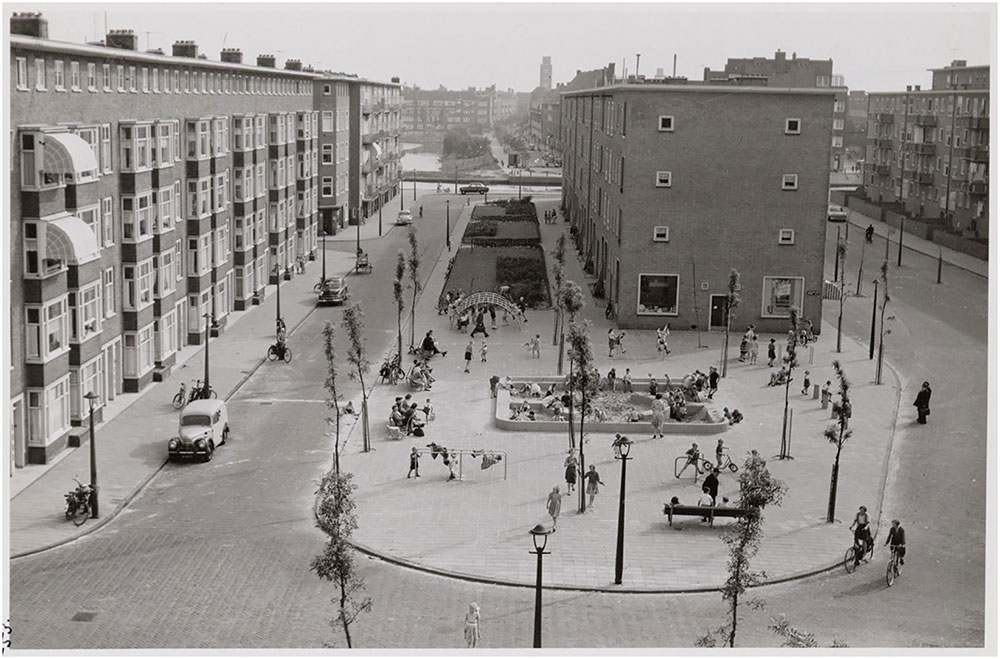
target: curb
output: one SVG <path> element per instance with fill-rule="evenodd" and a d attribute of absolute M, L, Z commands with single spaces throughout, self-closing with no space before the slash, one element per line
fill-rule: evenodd
<path fill-rule="evenodd" d="M 984 279 L 988 280 L 990 276 L 981 274 L 969 268 L 951 261 L 942 258 L 942 261 L 950 266 L 978 277 Z M 934 259 L 937 258 L 933 255 L 906 244 L 904 241 L 903 248 L 912 252 Z M 859 228 L 863 228 L 861 224 L 856 224 L 849 219 L 847 223 L 855 226 Z M 919 238 L 919 236 L 914 236 L 914 238 Z M 884 238 L 889 239 L 888 235 Z"/>
<path fill-rule="evenodd" d="M 51 550 L 70 543 L 95 532 L 116 519 L 119 514 L 145 489 L 170 461 L 168 457 L 128 494 L 110 515 L 100 518 L 97 523 L 80 532 L 69 537 L 41 547 L 10 555 L 9 560 L 13 560 L 30 556 Z M 227 403 L 268 358 L 264 357 L 251 369 L 237 383 L 223 399 Z M 288 333 L 289 337 L 309 318 L 317 307 L 312 307 Z"/>

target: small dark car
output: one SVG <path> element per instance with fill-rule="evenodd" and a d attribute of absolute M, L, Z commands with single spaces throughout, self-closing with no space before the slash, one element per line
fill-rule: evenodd
<path fill-rule="evenodd" d="M 347 300 L 349 293 L 345 277 L 332 277 L 325 281 L 322 289 L 319 294 L 318 301 L 319 304 L 343 304 Z"/>
<path fill-rule="evenodd" d="M 468 193 L 477 194 L 486 194 L 490 189 L 483 183 L 476 182 L 465 185 L 459 188 L 461 194 L 464 195 Z"/>

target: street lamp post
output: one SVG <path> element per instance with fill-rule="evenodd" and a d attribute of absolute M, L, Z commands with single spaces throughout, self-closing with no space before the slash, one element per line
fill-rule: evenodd
<path fill-rule="evenodd" d="M 622 585 L 624 542 L 625 504 L 626 480 L 626 471 L 627 461 L 631 459 L 628 456 L 630 449 L 631 441 L 627 440 L 619 443 L 618 447 L 620 454 L 616 459 L 621 460 L 622 468 L 620 492 L 618 522 L 617 545 L 615 571 L 615 585 Z"/>
<path fill-rule="evenodd" d="M 276 282 L 276 330 L 282 324 L 280 301 L 281 303 L 280 294 L 280 288 L 282 276 L 280 265 L 280 263 L 275 263 L 275 270 L 277 277 Z"/>
<path fill-rule="evenodd" d="M 413 182 L 413 200 L 416 201 L 417 197 L 417 182 L 415 179 Z"/>
<path fill-rule="evenodd" d="M 450 254 L 451 247 L 450 234 L 450 200 L 446 200 L 446 247 Z"/>
<path fill-rule="evenodd" d="M 208 399 L 210 390 L 209 346 L 210 340 L 210 324 L 211 314 L 206 313 L 202 315 L 206 320 L 206 335 L 205 352 L 204 375 L 204 379 L 203 388 L 201 394 L 201 398 Z"/>
<path fill-rule="evenodd" d="M 404 200 L 405 194 L 404 187 L 404 183 L 401 178 L 398 186 L 400 197 L 400 211 L 404 210 Z"/>
<path fill-rule="evenodd" d="M 322 265 L 321 280 L 324 284 L 326 280 L 326 256 L 325 241 L 327 234 L 324 225 L 324 231 L 322 235 Z"/>
<path fill-rule="evenodd" d="M 382 216 L 383 204 L 380 198 L 379 211 L 379 237 L 383 236 L 382 235 Z"/>
<path fill-rule="evenodd" d="M 873 280 L 874 285 L 873 302 L 873 307 L 871 325 L 870 341 L 869 358 L 870 360 L 874 358 L 874 349 L 875 331 L 877 307 L 878 286 L 879 280 L 877 279 Z"/>
<path fill-rule="evenodd" d="M 899 232 L 900 230 L 898 245 L 897 263 L 897 267 L 901 266 L 902 251 L 903 245 L 903 234 L 905 218 L 901 213 L 900 218 L 900 223 Z"/>
<path fill-rule="evenodd" d="M 542 624 L 541 620 L 542 600 L 542 567 L 543 555 L 552 553 L 544 551 L 547 542 L 547 538 L 555 529 L 539 523 L 529 531 L 536 551 L 528 553 L 535 553 L 537 557 L 536 578 L 536 587 L 533 648 L 541 648 L 541 642 Z"/>
<path fill-rule="evenodd" d="M 454 190 L 454 194 L 458 194 L 458 167 L 456 163 L 455 170 L 455 177 Z"/>
<path fill-rule="evenodd" d="M 89 420 L 90 462 L 91 508 L 91 518 L 96 519 L 99 515 L 98 483 L 97 474 L 96 451 L 94 422 L 94 401 L 99 397 L 91 391 L 83 396 L 88 401 L 89 409 Z"/>

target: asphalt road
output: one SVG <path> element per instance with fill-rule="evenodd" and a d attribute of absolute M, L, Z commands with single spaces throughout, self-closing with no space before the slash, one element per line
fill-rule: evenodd
<path fill-rule="evenodd" d="M 333 588 L 308 571 L 324 539 L 311 520 L 312 490 L 331 459 L 321 384 L 325 371 L 319 338 L 324 320 L 340 321 L 340 309 L 317 309 L 289 339 L 296 356 L 292 365 L 264 364 L 230 403 L 234 426 L 254 429 L 253 435 L 238 431 L 210 464 L 169 465 L 117 520 L 100 532 L 61 548 L 11 563 L 10 598 L 14 648 L 322 647 L 325 642 L 342 646 L 341 635 L 331 627 Z M 935 262 L 906 252 L 902 269 L 890 271 L 892 331 L 886 341 L 886 353 L 906 381 L 885 514 L 901 518 L 908 531 L 907 568 L 893 589 L 883 586 L 884 553 L 852 575 L 838 571 L 798 582 L 760 589 L 769 604 L 764 611 L 747 611 L 737 643 L 742 646 L 774 646 L 780 641 L 765 628 L 769 617 L 783 613 L 827 646 L 836 638 L 854 647 L 978 646 L 983 643 L 985 537 L 987 282 L 947 267 L 944 285 L 934 285 Z M 375 607 L 354 625 L 356 647 L 461 648 L 462 616 L 471 600 L 482 606 L 483 647 L 526 647 L 531 643 L 533 591 L 451 581 L 359 557 Z M 637 596 L 573 593 L 545 593 L 544 647 L 690 647 L 701 631 L 724 623 L 724 605 L 719 595 Z M 406 246 L 406 231 L 393 230 L 383 241 L 364 246 L 375 263 L 375 275 L 348 278 L 354 299 L 363 301 L 367 316 L 369 350 L 376 361 L 396 339 L 390 280 L 397 249 Z M 426 198 L 419 229 L 427 275 L 444 242 L 443 198 Z M 872 297 L 845 300 L 844 330 L 853 336 L 868 337 Z M 936 388 L 928 426 L 913 425 L 912 397 L 925 378 Z M 866 252 L 865 291 L 869 297 L 878 262 Z M 859 244 L 849 253 L 847 273 L 857 272 Z M 340 385 L 348 396 L 357 389 L 342 370 Z M 836 319 L 836 303 L 826 302 L 826 318 Z M 330 243 L 329 249 L 354 250 L 354 243 Z"/>

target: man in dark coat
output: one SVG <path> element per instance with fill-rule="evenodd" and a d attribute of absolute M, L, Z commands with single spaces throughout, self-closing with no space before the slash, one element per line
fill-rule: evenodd
<path fill-rule="evenodd" d="M 718 469 L 713 469 L 706 477 L 703 483 L 703 489 L 707 489 L 712 499 L 713 505 L 714 506 L 717 498 L 719 485 L 718 474 Z"/>
<path fill-rule="evenodd" d="M 914 405 L 917 409 L 918 415 L 918 423 L 922 424 L 926 424 L 926 418 L 929 414 L 930 411 L 929 404 L 932 392 L 928 382 L 924 382 L 921 389 L 916 398 Z"/>

